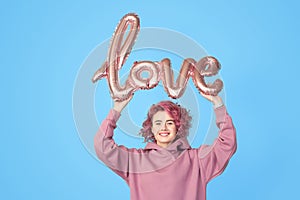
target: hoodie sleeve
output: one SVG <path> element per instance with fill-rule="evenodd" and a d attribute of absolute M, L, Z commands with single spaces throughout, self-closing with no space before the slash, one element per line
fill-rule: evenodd
<path fill-rule="evenodd" d="M 111 109 L 108 115 L 101 125 L 99 129 L 94 138 L 94 147 L 98 158 L 103 162 L 110 168 L 128 182 L 129 155 L 128 151 L 129 151 L 126 147 L 117 145 L 113 138 L 114 130 L 116 127 L 116 123 L 120 116 L 120 113 L 112 109 Z"/>
<path fill-rule="evenodd" d="M 220 107 L 215 109 L 216 119 L 216 123 L 219 129 L 219 134 L 218 136 L 212 145 L 203 145 L 198 149 L 198 153 L 201 171 L 205 178 L 205 181 L 208 182 L 213 178 L 217 176 L 222 173 L 225 169 L 230 159 L 235 152 L 237 147 L 236 138 L 236 131 L 231 118 L 228 114 L 224 105 Z"/>

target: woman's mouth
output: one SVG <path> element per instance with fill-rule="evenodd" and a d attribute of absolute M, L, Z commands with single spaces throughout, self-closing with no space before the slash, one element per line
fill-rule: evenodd
<path fill-rule="evenodd" d="M 171 133 L 167 132 L 160 132 L 159 135 L 163 137 L 166 137 Z"/>

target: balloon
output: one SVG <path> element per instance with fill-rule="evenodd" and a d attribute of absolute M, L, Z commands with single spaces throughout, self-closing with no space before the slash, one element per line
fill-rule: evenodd
<path fill-rule="evenodd" d="M 116 68 L 120 70 L 130 53 L 133 46 L 136 38 L 139 31 L 140 25 L 139 19 L 137 15 L 133 13 L 128 13 L 130 14 L 125 15 L 120 21 L 113 35 L 112 40 L 109 51 L 107 61 L 105 61 L 101 67 L 95 73 L 92 79 L 92 82 L 96 83 L 95 82 L 109 75 L 108 71 L 109 69 L 113 70 Z M 130 24 L 130 29 L 126 39 L 122 46 L 121 46 L 125 32 Z"/>
<path fill-rule="evenodd" d="M 157 63 L 156 63 L 149 61 L 141 61 L 139 62 L 135 62 L 134 65 L 131 70 L 130 73 L 129 81 L 134 88 L 146 89 L 150 89 L 155 87 L 159 82 L 160 79 L 159 74 L 159 69 Z M 145 71 L 149 73 L 149 77 L 145 78 L 142 77 L 142 72 L 144 72 Z"/>
<path fill-rule="evenodd" d="M 168 95 L 170 97 L 175 99 L 180 97 L 184 93 L 188 79 L 192 74 L 194 66 L 196 62 L 194 59 L 190 58 L 184 60 L 182 67 L 178 76 L 175 85 L 174 82 L 174 74 L 172 69 L 171 68 L 171 63 L 169 59 L 163 59 L 161 62 L 162 73 L 162 77 L 164 88 Z"/>
<path fill-rule="evenodd" d="M 122 101 L 129 98 L 132 93 L 140 89 L 150 89 L 155 87 L 162 80 L 165 90 L 169 97 L 176 99 L 181 97 L 185 90 L 189 78 L 192 77 L 194 84 L 199 91 L 211 95 L 217 95 L 222 90 L 223 82 L 219 79 L 215 80 L 213 84 L 210 85 L 206 84 L 204 77 L 216 75 L 220 69 L 221 66 L 217 59 L 211 56 L 204 57 L 197 62 L 194 59 L 190 58 L 185 59 L 180 70 L 180 72 L 175 83 L 174 82 L 174 74 L 172 69 L 170 60 L 167 57 L 159 62 L 143 61 L 135 62 L 130 71 L 129 77 L 128 78 L 123 86 L 120 85 L 119 76 L 118 72 L 125 63 L 129 55 L 137 37 L 140 27 L 140 21 L 137 15 L 133 13 L 129 13 L 121 19 L 112 37 L 112 41 L 108 52 L 108 56 L 106 60 L 98 70 L 97 70 L 92 78 L 92 82 L 94 83 L 105 77 L 107 78 L 110 91 L 112 98 L 117 101 Z M 130 26 L 126 39 L 124 41 L 124 35 L 128 27 Z M 142 77 L 142 72 L 148 72 L 149 77 Z"/>
<path fill-rule="evenodd" d="M 207 57 L 203 57 L 200 61 L 196 63 L 193 74 L 193 81 L 198 90 L 206 94 L 215 96 L 221 91 L 223 87 L 223 83 L 220 79 L 216 79 L 211 85 L 207 85 L 205 82 L 204 77 L 207 76 L 212 76 L 217 74 L 221 67 L 221 66 L 217 59 L 211 56 L 205 56 Z"/>

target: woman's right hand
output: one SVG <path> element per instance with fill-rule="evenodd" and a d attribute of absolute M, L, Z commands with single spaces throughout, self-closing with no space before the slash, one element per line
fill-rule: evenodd
<path fill-rule="evenodd" d="M 123 101 L 114 101 L 114 104 L 113 109 L 119 112 L 120 114 L 122 111 L 127 105 L 131 100 L 133 96 L 133 93 L 129 98 Z"/>

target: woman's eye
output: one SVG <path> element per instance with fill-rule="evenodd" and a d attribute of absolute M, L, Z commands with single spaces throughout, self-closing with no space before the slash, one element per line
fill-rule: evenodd
<path fill-rule="evenodd" d="M 160 123 L 155 123 L 155 125 L 160 126 L 162 124 Z"/>
<path fill-rule="evenodd" d="M 169 125 L 173 125 L 175 123 L 171 122 L 166 123 Z"/>

